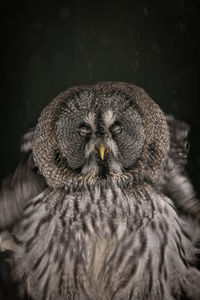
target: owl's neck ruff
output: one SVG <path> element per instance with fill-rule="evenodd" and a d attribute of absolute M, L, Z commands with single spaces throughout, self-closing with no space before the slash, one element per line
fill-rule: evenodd
<path fill-rule="evenodd" d="M 161 210 L 163 205 L 157 198 L 156 194 L 150 186 L 146 185 L 134 187 L 134 190 L 120 186 L 116 183 L 101 180 L 93 185 L 82 186 L 80 189 L 75 189 L 74 185 L 65 188 L 55 189 L 47 188 L 39 197 L 44 196 L 44 202 L 47 206 L 48 213 L 57 214 L 57 216 L 63 216 L 66 222 L 65 226 L 72 231 L 72 236 L 74 236 L 73 231 L 74 229 L 79 227 L 80 232 L 84 231 L 83 220 L 81 219 L 76 219 L 76 216 L 85 216 L 89 223 L 95 220 L 96 224 L 99 224 L 99 234 L 107 234 L 103 229 L 106 223 L 109 223 L 110 227 L 110 235 L 116 230 L 121 232 L 121 225 L 117 226 L 117 220 L 127 225 L 124 228 L 124 235 L 129 228 L 132 232 L 152 221 L 156 213 Z M 116 233 L 119 238 L 120 233 L 116 232 Z M 66 209 L 68 213 L 66 215 Z"/>

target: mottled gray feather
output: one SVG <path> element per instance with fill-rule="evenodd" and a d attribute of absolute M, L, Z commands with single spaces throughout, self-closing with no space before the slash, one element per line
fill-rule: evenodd
<path fill-rule="evenodd" d="M 103 82 L 93 86 L 82 86 L 69 89 L 56 97 L 43 111 L 35 128 L 25 136 L 23 150 L 28 151 L 28 158 L 20 166 L 11 180 L 3 184 L 0 206 L 0 230 L 12 227 L 14 272 L 16 281 L 20 284 L 22 296 L 26 292 L 35 300 L 45 299 L 70 300 L 120 300 L 124 299 L 151 300 L 200 299 L 200 273 L 196 266 L 196 260 L 199 250 L 196 246 L 199 235 L 199 203 L 184 170 L 187 156 L 186 142 L 188 131 L 187 125 L 166 116 L 150 97 L 140 88 L 123 82 Z M 100 158 L 100 147 L 103 143 L 106 157 Z"/>

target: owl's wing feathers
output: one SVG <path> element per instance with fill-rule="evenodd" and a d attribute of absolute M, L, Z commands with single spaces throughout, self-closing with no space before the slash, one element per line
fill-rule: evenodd
<path fill-rule="evenodd" d="M 30 198 L 36 196 L 46 188 L 46 184 L 43 177 L 39 174 L 38 170 L 35 166 L 32 158 L 31 143 L 31 139 L 33 134 L 33 130 L 24 136 L 24 140 L 22 146 L 22 151 L 25 152 L 24 157 L 15 172 L 3 180 L 1 189 L 0 198 L 0 231 L 7 229 L 13 225 L 20 217 L 23 211 L 24 206 Z"/>
<path fill-rule="evenodd" d="M 170 136 L 170 152 L 169 154 L 171 158 L 174 162 L 179 169 L 183 170 L 183 168 L 187 162 L 187 157 L 189 152 L 189 148 L 188 137 L 190 130 L 190 128 L 188 124 L 182 121 L 176 119 L 172 116 L 171 115 L 167 115 L 166 117 L 169 128 Z"/>
<path fill-rule="evenodd" d="M 164 194 L 173 200 L 175 206 L 179 215 L 186 221 L 187 226 L 187 230 L 193 241 L 193 244 L 199 247 L 200 243 L 200 201 L 197 197 L 192 184 L 185 170 L 185 166 L 187 162 L 187 156 L 189 151 L 188 146 L 188 136 L 190 128 L 187 124 L 181 121 L 175 119 L 171 116 L 167 116 L 167 120 L 169 128 L 170 136 L 170 148 L 164 171 L 161 176 L 157 184 L 158 189 Z"/>
<path fill-rule="evenodd" d="M 193 187 L 184 168 L 187 162 L 187 158 L 189 150 L 188 143 L 189 125 L 181 121 L 175 119 L 171 116 L 167 116 L 167 120 L 169 128 L 170 136 L 170 148 L 164 171 L 161 176 L 157 185 L 161 192 L 165 194 L 171 198 L 176 206 L 178 210 L 181 214 L 193 216 L 200 219 L 200 202 L 197 198 Z"/>

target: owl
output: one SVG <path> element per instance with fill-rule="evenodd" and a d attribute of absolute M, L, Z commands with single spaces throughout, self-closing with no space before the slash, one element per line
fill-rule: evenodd
<path fill-rule="evenodd" d="M 187 145 L 188 126 L 184 123 L 164 114 L 157 104 L 150 98 L 144 90 L 129 83 L 117 82 L 104 82 L 94 85 L 73 87 L 60 94 L 43 110 L 36 126 L 25 135 L 22 147 L 25 156 L 14 174 L 3 181 L 0 202 L 0 230 L 9 232 L 12 239 L 13 276 L 22 295 L 28 294 L 32 299 L 83 300 L 121 300 L 125 299 L 150 300 L 200 299 L 200 273 L 196 266 L 196 258 L 199 253 L 197 245 L 199 237 L 199 212 L 200 204 L 184 169 L 188 152 Z"/>

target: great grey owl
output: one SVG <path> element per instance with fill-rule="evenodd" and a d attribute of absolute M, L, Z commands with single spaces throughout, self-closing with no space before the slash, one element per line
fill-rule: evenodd
<path fill-rule="evenodd" d="M 82 86 L 71 88 L 57 96 L 43 111 L 35 128 L 25 135 L 22 148 L 25 153 L 25 157 L 14 174 L 3 182 L 0 203 L 0 231 L 8 230 L 12 238 L 13 264 L 14 277 L 22 293 L 27 293 L 32 299 L 107 300 L 129 299 L 145 300 L 200 299 L 200 273 L 195 266 L 198 253 L 198 243 L 200 235 L 199 216 L 200 204 L 184 171 L 187 155 L 187 139 L 188 129 L 187 125 L 164 114 L 155 102 L 142 89 L 131 84 L 120 82 L 105 82 L 90 86 Z"/>

